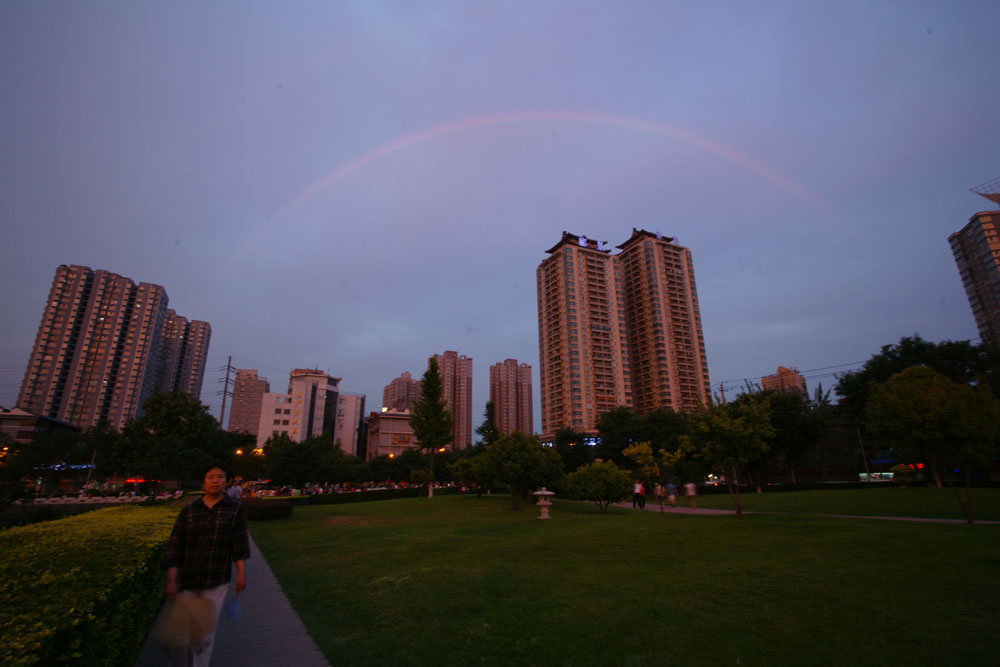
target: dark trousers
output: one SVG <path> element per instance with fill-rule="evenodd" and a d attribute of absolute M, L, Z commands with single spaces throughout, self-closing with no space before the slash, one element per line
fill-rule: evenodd
<path fill-rule="evenodd" d="M 645 508 L 645 498 L 644 494 L 636 493 L 633 499 L 633 507 Z"/>

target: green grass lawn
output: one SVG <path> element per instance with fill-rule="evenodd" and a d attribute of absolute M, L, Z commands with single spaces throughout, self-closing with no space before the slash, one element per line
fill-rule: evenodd
<path fill-rule="evenodd" d="M 907 488 L 881 484 L 869 489 L 842 489 L 778 492 L 769 492 L 767 487 L 763 487 L 763 494 L 744 493 L 740 496 L 744 511 L 781 512 L 800 514 L 834 514 L 864 516 L 916 517 L 965 520 L 964 513 L 950 488 L 915 487 Z M 1000 520 L 1000 488 L 981 488 L 971 490 L 975 520 Z M 723 509 L 734 509 L 732 498 L 727 492 L 716 495 L 703 494 L 697 497 L 698 508 Z M 964 500 L 965 489 L 960 487 L 959 492 Z M 647 502 L 655 502 L 655 497 L 647 496 Z M 679 498 L 679 505 L 684 505 L 683 500 Z"/>
<path fill-rule="evenodd" d="M 253 523 L 251 532 L 309 631 L 332 664 L 453 665 L 924 664 L 971 664 L 989 661 L 1000 638 L 1000 527 L 761 515 L 743 517 L 670 515 L 614 507 L 604 516 L 592 505 L 555 500 L 552 521 L 538 521 L 535 508 L 510 512 L 509 498 L 462 496 L 295 508 L 290 520 Z"/>

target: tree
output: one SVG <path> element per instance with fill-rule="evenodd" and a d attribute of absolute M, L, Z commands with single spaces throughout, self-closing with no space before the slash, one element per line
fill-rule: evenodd
<path fill-rule="evenodd" d="M 640 423 L 634 412 L 629 407 L 619 406 L 602 414 L 598 420 L 597 427 L 601 440 L 597 453 L 600 458 L 621 463 L 624 449 L 640 438 Z"/>
<path fill-rule="evenodd" d="M 666 409 L 659 409 L 638 417 L 639 434 L 633 439 L 640 442 L 648 442 L 654 452 L 664 449 L 676 450 L 680 444 L 680 438 L 687 433 L 687 419 L 685 414 Z"/>
<path fill-rule="evenodd" d="M 611 461 L 602 461 L 583 466 L 569 476 L 568 487 L 568 492 L 571 497 L 592 502 L 597 505 L 602 513 L 606 513 L 609 504 L 624 500 L 630 493 L 632 486 L 631 480 L 627 472 L 621 469 Z"/>
<path fill-rule="evenodd" d="M 467 485 L 476 489 L 477 498 L 482 496 L 482 488 L 490 482 L 479 461 L 475 458 L 464 457 L 457 460 L 449 466 L 453 478 L 461 484 Z"/>
<path fill-rule="evenodd" d="M 623 451 L 623 456 L 633 461 L 636 465 L 635 474 L 640 479 L 649 487 L 661 482 L 661 469 L 656 460 L 656 455 L 648 442 L 634 444 Z M 659 450 L 662 452 L 667 450 Z"/>
<path fill-rule="evenodd" d="M 837 394 L 842 397 L 842 406 L 848 418 L 856 422 L 862 422 L 869 395 L 873 386 L 884 382 L 897 373 L 916 365 L 923 365 L 957 382 L 968 384 L 975 382 L 985 382 L 991 386 L 995 394 L 1000 394 L 1000 353 L 997 348 L 986 344 L 977 346 L 965 341 L 947 341 L 936 343 L 924 340 L 916 334 L 911 337 L 904 337 L 896 344 L 882 346 L 879 354 L 874 355 L 866 362 L 861 370 L 841 376 L 836 387 Z"/>
<path fill-rule="evenodd" d="M 974 521 L 971 503 L 971 469 L 987 467 L 1000 439 L 1000 403 L 991 391 L 982 386 L 974 387 L 956 382 L 928 367 L 914 366 L 894 375 L 872 389 L 866 412 L 868 429 L 900 450 L 904 457 L 915 458 L 929 468 L 938 487 L 942 486 L 942 472 L 956 465 L 965 470 L 966 496 L 964 501 L 955 490 L 956 497 L 970 523 Z"/>
<path fill-rule="evenodd" d="M 422 377 L 420 398 L 415 402 L 410 419 L 410 424 L 421 449 L 427 449 L 430 454 L 428 497 L 433 497 L 434 473 L 434 454 L 440 448 L 453 441 L 453 417 L 443 397 L 442 382 L 439 374 L 437 360 L 432 357 L 429 362 L 428 369 Z"/>
<path fill-rule="evenodd" d="M 501 435 L 495 421 L 495 407 L 493 401 L 487 401 L 485 407 L 483 423 L 476 429 L 476 433 L 480 435 L 485 446 L 489 446 Z"/>
<path fill-rule="evenodd" d="M 216 460 L 232 467 L 236 453 L 227 449 L 228 441 L 215 419 L 208 412 L 208 408 L 197 399 L 181 392 L 163 393 L 157 392 L 144 404 L 141 416 L 125 425 L 113 465 L 117 471 L 137 475 L 146 479 L 155 492 L 161 480 L 170 479 L 190 480 L 196 478 L 201 467 L 209 461 Z"/>
<path fill-rule="evenodd" d="M 502 435 L 498 440 L 475 459 L 486 478 L 510 487 L 512 499 L 512 510 L 520 509 L 521 500 L 532 488 L 553 487 L 559 483 L 563 475 L 562 462 L 557 452 L 552 448 L 542 446 L 536 437 L 516 431 L 511 434 Z"/>
<path fill-rule="evenodd" d="M 683 440 L 685 447 L 700 455 L 709 465 L 725 474 L 738 519 L 743 517 L 739 494 L 739 478 L 746 466 L 759 460 L 769 451 L 767 442 L 775 433 L 770 423 L 768 411 L 768 397 L 751 393 L 744 400 L 724 406 L 716 404 L 704 405 L 689 417 L 690 432 Z"/>
<path fill-rule="evenodd" d="M 587 435 L 568 429 L 560 429 L 555 434 L 554 445 L 563 462 L 565 472 L 570 473 L 594 460 L 594 447 L 586 444 Z"/>

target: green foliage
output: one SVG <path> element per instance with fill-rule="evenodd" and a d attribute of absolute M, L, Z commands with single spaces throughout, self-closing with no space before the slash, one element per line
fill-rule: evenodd
<path fill-rule="evenodd" d="M 63 664 L 86 665 L 133 664 L 161 600 L 162 576 L 159 564 L 178 509 L 177 506 L 107 508 L 57 521 L 10 529 L 0 534 L 0 633 L 4 638 L 0 652 L 0 663 L 7 665 L 44 665 Z"/>
<path fill-rule="evenodd" d="M 606 513 L 607 509 L 610 504 L 622 501 L 630 495 L 632 484 L 629 474 L 610 461 L 591 463 L 580 468 L 568 477 L 568 493 L 571 498 L 588 501 L 597 505 L 602 513 Z"/>
<path fill-rule="evenodd" d="M 940 486 L 943 473 L 954 465 L 963 468 L 968 482 L 971 469 L 985 468 L 996 451 L 1000 436 L 1000 401 L 984 387 L 972 387 L 954 381 L 932 369 L 922 366 L 914 366 L 896 374 L 872 390 L 866 411 L 868 427 L 873 433 L 898 448 L 904 457 L 925 462 Z M 966 511 L 968 520 L 972 522 L 971 497 L 967 487 L 966 500 L 957 499 Z"/>
<path fill-rule="evenodd" d="M 997 400 L 987 391 L 957 383 L 928 367 L 914 366 L 894 375 L 886 382 L 873 388 L 866 415 L 869 430 L 901 450 L 904 456 L 921 460 L 930 465 L 932 471 L 938 474 L 953 465 L 965 467 L 985 467 L 996 448 L 1000 415 Z"/>
<path fill-rule="evenodd" d="M 500 432 L 495 421 L 495 407 L 493 401 L 487 401 L 484 413 L 484 422 L 476 429 L 476 433 L 481 436 L 483 445 L 488 446 L 497 440 L 500 436 Z"/>
<path fill-rule="evenodd" d="M 898 464 L 889 469 L 894 475 L 893 480 L 901 486 L 906 487 L 913 483 L 917 477 L 914 470 L 911 466 L 904 464 Z"/>
<path fill-rule="evenodd" d="M 661 409 L 639 416 L 628 407 L 617 407 L 601 415 L 597 425 L 601 440 L 597 454 L 601 458 L 615 461 L 620 464 L 624 462 L 624 450 L 636 443 L 647 442 L 655 453 L 663 449 L 675 449 L 679 447 L 681 437 L 687 433 L 688 428 L 686 415 L 669 410 Z"/>
<path fill-rule="evenodd" d="M 760 394 L 745 394 L 745 399 L 724 406 L 715 404 L 703 406 L 689 417 L 690 434 L 683 438 L 684 447 L 702 458 L 709 466 L 725 475 L 734 501 L 737 517 L 742 516 L 738 485 L 741 473 L 746 466 L 757 462 L 765 456 L 769 449 L 768 441 L 776 433 L 770 423 L 768 407 L 770 397 Z"/>
<path fill-rule="evenodd" d="M 369 502 L 407 498 L 421 497 L 425 494 L 423 489 L 415 486 L 405 488 L 395 489 L 380 489 L 339 493 L 310 495 L 305 497 L 308 505 L 319 505 L 350 504 L 362 502 Z M 437 495 L 458 495 L 458 490 L 454 487 L 437 489 Z"/>
<path fill-rule="evenodd" d="M 118 473 L 141 476 L 148 480 L 165 480 L 169 479 L 192 480 L 197 478 L 201 467 L 209 461 L 218 460 L 233 468 L 235 449 L 230 449 L 228 435 L 219 429 L 218 421 L 208 413 L 208 408 L 198 400 L 182 392 L 164 393 L 158 392 L 144 404 L 142 415 L 126 424 L 111 463 Z"/>
<path fill-rule="evenodd" d="M 638 418 L 630 408 L 620 406 L 606 412 L 600 416 L 597 425 L 601 440 L 597 453 L 598 457 L 620 463 L 623 459 L 623 452 L 626 448 L 640 437 L 640 423 Z"/>
<path fill-rule="evenodd" d="M 554 445 L 563 462 L 565 472 L 570 473 L 594 460 L 595 447 L 585 444 L 586 435 L 569 429 L 560 429 L 555 434 Z"/>
<path fill-rule="evenodd" d="M 415 403 L 411 412 L 410 423 L 420 448 L 428 450 L 430 454 L 429 479 L 434 482 L 434 456 L 436 451 L 453 441 L 454 419 L 443 397 L 442 381 L 439 373 L 436 359 L 432 357 L 421 382 L 421 395 Z M 433 482 L 428 487 L 428 497 L 433 497 Z"/>
<path fill-rule="evenodd" d="M 453 432 L 454 420 L 443 396 L 442 383 L 436 359 L 430 358 L 429 366 L 421 381 L 421 395 L 414 405 L 410 418 L 410 424 L 421 447 L 433 451 L 453 441 Z"/>
<path fill-rule="evenodd" d="M 844 374 L 837 383 L 836 391 L 842 398 L 841 406 L 848 418 L 853 421 L 861 421 L 874 385 L 884 382 L 897 373 L 916 365 L 923 365 L 959 383 L 968 384 L 979 381 L 992 386 L 995 394 L 1000 392 L 1000 354 L 997 349 L 984 344 L 977 346 L 965 341 L 946 341 L 938 343 L 923 340 L 919 335 L 903 338 L 896 344 L 883 346 L 879 354 L 873 355 L 860 371 Z"/>
<path fill-rule="evenodd" d="M 519 510 L 522 498 L 532 489 L 543 487 L 555 488 L 563 477 L 563 465 L 558 453 L 551 448 L 542 446 L 536 437 L 516 431 L 511 434 L 502 436 L 484 452 L 475 458 L 485 478 L 510 488 L 512 499 L 512 510 Z"/>

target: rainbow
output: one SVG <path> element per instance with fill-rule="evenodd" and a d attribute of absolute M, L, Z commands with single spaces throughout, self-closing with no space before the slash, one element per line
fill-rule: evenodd
<path fill-rule="evenodd" d="M 337 168 L 307 188 L 282 207 L 243 244 L 241 250 L 245 250 L 257 244 L 265 234 L 302 203 L 349 175 L 376 161 L 417 145 L 452 135 L 502 125 L 547 122 L 567 122 L 613 126 L 674 140 L 717 156 L 748 170 L 797 198 L 804 200 L 817 209 L 829 212 L 828 207 L 814 195 L 762 162 L 699 135 L 670 126 L 619 115 L 597 112 L 538 110 L 502 113 L 473 117 L 429 128 L 388 143 Z"/>

